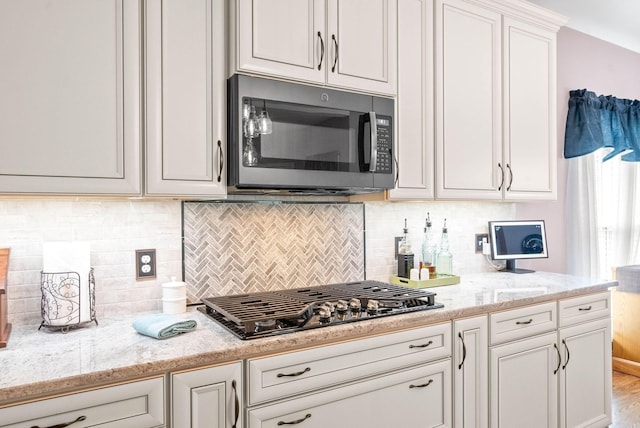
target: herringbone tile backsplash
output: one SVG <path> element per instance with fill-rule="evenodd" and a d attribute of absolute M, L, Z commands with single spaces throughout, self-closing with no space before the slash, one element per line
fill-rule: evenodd
<path fill-rule="evenodd" d="M 183 225 L 184 275 L 189 303 L 197 302 L 204 297 L 265 291 L 353 281 L 364 279 L 364 205 L 355 203 L 317 203 L 205 202 L 183 202 Z"/>

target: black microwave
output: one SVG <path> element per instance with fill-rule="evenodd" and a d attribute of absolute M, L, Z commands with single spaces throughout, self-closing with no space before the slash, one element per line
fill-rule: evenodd
<path fill-rule="evenodd" d="M 228 189 L 229 193 L 331 194 L 342 195 L 377 192 L 394 187 L 394 146 L 393 141 L 394 103 L 392 99 L 237 74 L 228 79 Z"/>

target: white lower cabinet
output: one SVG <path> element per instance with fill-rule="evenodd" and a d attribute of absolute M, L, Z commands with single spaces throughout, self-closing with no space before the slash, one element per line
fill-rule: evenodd
<path fill-rule="evenodd" d="M 453 331 L 454 335 L 453 358 L 453 426 L 457 428 L 486 428 L 488 424 L 488 394 L 489 390 L 488 381 L 488 328 L 486 315 L 472 318 L 455 320 Z"/>
<path fill-rule="evenodd" d="M 248 410 L 248 427 L 253 428 L 269 428 L 287 425 L 299 425 L 305 428 L 323 428 L 332 426 L 380 428 L 399 427 L 409 428 L 416 427 L 451 427 L 451 363 L 446 360 L 401 371 L 276 404 Z"/>
<path fill-rule="evenodd" d="M 560 386 L 560 428 L 585 427 L 607 427 L 612 421 L 611 407 L 612 373 L 612 347 L 610 311 L 610 293 L 605 293 L 586 297 L 560 301 L 561 314 L 559 320 L 572 319 L 574 325 L 559 329 L 559 344 L 562 356 L 561 368 L 559 372 Z M 583 321 L 599 316 L 604 318 L 586 322 Z M 563 318 L 563 305 L 567 310 L 567 316 Z M 575 316 L 571 317 L 572 308 Z"/>
<path fill-rule="evenodd" d="M 545 427 L 576 428 L 580 427 L 605 428 L 611 423 L 612 362 L 610 309 L 611 305 L 610 292 L 604 292 L 530 306 L 498 313 L 490 314 L 490 379 L 490 426 L 494 428 L 522 427 L 541 428 Z"/>
<path fill-rule="evenodd" d="M 0 409 L 0 428 L 7 428 L 84 427 L 123 428 L 153 428 L 165 426 L 165 376 L 130 382 L 102 388 L 80 392 Z"/>
<path fill-rule="evenodd" d="M 196 428 L 242 428 L 243 389 L 242 374 L 242 362 L 230 364 L 180 372 L 171 373 L 171 405 L 172 409 L 171 426 L 177 428 L 187 427 Z"/>
<path fill-rule="evenodd" d="M 247 360 L 247 395 L 248 399 L 247 426 L 253 428 L 260 428 L 295 425 L 306 428 L 333 426 L 383 428 L 396 426 L 408 428 L 439 427 L 451 427 L 452 413 L 451 364 L 451 322 L 429 326 L 262 358 Z"/>
<path fill-rule="evenodd" d="M 536 428 L 557 427 L 558 389 L 559 352 L 556 342 L 557 335 L 555 331 L 546 334 L 493 347 L 490 351 L 490 409 L 490 426 L 494 428 L 501 427 Z"/>

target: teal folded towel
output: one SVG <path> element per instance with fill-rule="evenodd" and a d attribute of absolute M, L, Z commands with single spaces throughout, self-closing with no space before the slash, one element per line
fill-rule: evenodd
<path fill-rule="evenodd" d="M 185 319 L 167 314 L 159 313 L 161 314 L 152 314 L 144 316 L 135 320 L 132 325 L 133 327 L 138 333 L 158 339 L 163 339 L 182 333 L 188 332 L 194 330 L 198 324 L 195 320 Z"/>

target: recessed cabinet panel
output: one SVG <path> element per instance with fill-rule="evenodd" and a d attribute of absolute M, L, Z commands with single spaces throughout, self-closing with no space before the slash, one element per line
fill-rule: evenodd
<path fill-rule="evenodd" d="M 252 2 L 251 16 L 253 23 L 253 57 L 273 61 L 286 62 L 301 67 L 314 68 L 315 64 L 314 52 L 315 38 L 308 35 L 313 35 L 314 25 L 314 0 L 259 0 Z"/>
<path fill-rule="evenodd" d="M 145 82 L 147 90 L 146 175 L 146 193 L 153 195 L 177 194 L 182 195 L 225 196 L 224 158 L 226 146 L 225 141 L 225 103 L 226 97 L 223 59 L 225 50 L 224 19 L 224 2 L 220 0 L 148 0 L 146 10 L 146 77 Z"/>
<path fill-rule="evenodd" d="M 140 7 L 139 3 L 119 0 L 68 0 L 58 1 L 31 0 L 0 2 L 0 56 L 4 64 L 0 68 L 0 139 L 4 146 L 0 160 L 0 192 L 73 193 L 140 193 L 140 96 Z"/>
<path fill-rule="evenodd" d="M 505 81 L 504 116 L 505 144 L 505 162 L 508 166 L 508 179 L 505 195 L 505 199 L 548 199 L 555 198 L 556 188 L 556 133 L 555 104 L 556 100 L 555 69 L 555 33 L 504 18 L 505 59 L 504 76 Z"/>
<path fill-rule="evenodd" d="M 433 6 L 431 0 L 403 0 L 398 3 L 398 21 L 402 23 L 398 28 L 398 86 L 396 104 L 396 150 L 398 163 L 396 188 L 389 192 L 389 199 L 430 199 L 434 197 L 434 160 L 433 77 Z"/>
<path fill-rule="evenodd" d="M 325 32 L 325 0 L 237 0 L 235 14 L 238 57 L 237 69 L 246 71 L 278 76 L 298 78 L 307 81 L 321 83 L 325 82 L 325 71 L 328 63 L 329 45 Z"/>
<path fill-rule="evenodd" d="M 501 44 L 501 15 L 488 10 L 474 7 L 465 2 L 456 0 L 438 0 L 436 11 L 436 51 L 437 123 L 436 146 L 438 186 L 436 198 L 474 197 L 481 195 L 486 199 L 501 199 L 499 187 L 501 177 L 498 165 L 501 161 Z"/>
<path fill-rule="evenodd" d="M 385 93 L 395 93 L 395 86 L 396 30 L 396 0 L 352 0 L 348 1 L 328 0 L 327 5 L 328 14 L 327 29 L 327 36 L 329 40 L 329 65 L 327 82 L 331 85 Z"/>
<path fill-rule="evenodd" d="M 454 428 L 486 428 L 488 424 L 488 413 L 489 409 L 488 398 L 488 325 L 486 316 L 470 318 L 454 321 L 454 364 L 453 368 L 454 390 Z"/>
<path fill-rule="evenodd" d="M 242 364 L 238 362 L 224 365 L 172 373 L 171 382 L 172 426 L 177 427 L 208 428 L 223 428 L 233 426 L 242 428 L 241 408 L 242 404 Z"/>
<path fill-rule="evenodd" d="M 490 409 L 490 424 L 491 428 L 508 427 L 536 428 L 557 426 L 558 398 L 558 380 L 557 369 L 559 365 L 555 331 L 547 334 L 494 347 L 490 351 L 490 372 L 491 380 Z"/>
<path fill-rule="evenodd" d="M 561 350 L 564 355 L 560 380 L 560 414 L 561 420 L 560 427 L 564 428 L 580 426 L 608 426 L 611 422 L 611 396 L 610 392 L 612 387 L 611 370 L 611 334 L 610 317 L 560 330 Z"/>

